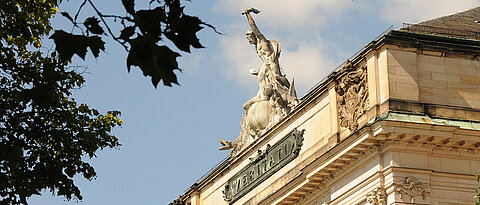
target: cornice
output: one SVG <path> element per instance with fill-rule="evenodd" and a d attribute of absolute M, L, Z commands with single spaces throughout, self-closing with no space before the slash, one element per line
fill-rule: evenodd
<path fill-rule="evenodd" d="M 426 133 L 420 135 L 413 133 L 395 131 L 395 127 L 399 127 L 404 128 L 401 121 L 389 121 L 387 117 L 362 128 L 348 138 L 341 142 L 301 170 L 301 174 L 295 180 L 290 182 L 297 185 L 293 186 L 285 185 L 289 190 L 282 188 L 262 201 L 260 204 L 298 204 L 303 202 L 317 193 L 324 191 L 330 182 L 337 179 L 339 175 L 350 169 L 360 161 L 372 153 L 380 150 L 395 149 L 395 146 L 404 146 L 403 150 L 408 149 L 415 149 L 418 151 L 430 152 L 440 150 L 443 152 L 463 152 L 471 154 L 478 154 L 480 151 L 479 147 L 474 147 L 480 142 L 480 138 L 469 141 L 462 138 L 461 134 L 455 134 L 454 138 L 449 138 L 448 135 L 436 136 L 439 132 L 451 133 L 451 130 L 438 131 L 435 126 L 429 124 L 413 123 L 417 125 L 411 130 L 436 131 L 435 134 L 429 135 Z M 457 130 L 462 128 L 456 128 Z"/>
<path fill-rule="evenodd" d="M 480 54 L 480 41 L 468 39 L 456 38 L 448 37 L 437 35 L 416 33 L 404 31 L 396 30 L 391 30 L 383 39 L 385 44 L 399 45 L 405 47 L 411 47 L 415 48 L 441 51 L 456 52 L 471 54 Z"/>

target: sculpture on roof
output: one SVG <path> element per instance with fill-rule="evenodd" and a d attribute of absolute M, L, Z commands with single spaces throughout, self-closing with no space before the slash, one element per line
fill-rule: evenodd
<path fill-rule="evenodd" d="M 246 31 L 246 36 L 250 44 L 254 45 L 256 52 L 263 61 L 263 65 L 258 69 L 250 69 L 250 74 L 258 76 L 259 85 L 259 89 L 256 95 L 251 99 L 246 102 L 243 106 L 246 112 L 241 123 L 242 129 L 238 138 L 234 141 L 219 140 L 223 146 L 219 150 L 225 150 L 232 149 L 231 154 L 233 157 L 240 151 L 271 128 L 290 112 L 298 103 L 294 86 L 294 81 L 290 84 L 280 68 L 279 61 L 281 46 L 277 40 L 269 40 L 260 32 L 253 19 L 251 13 L 257 14 L 261 12 L 253 8 L 246 9 L 242 14 L 246 15 L 249 24 L 251 28 Z"/>

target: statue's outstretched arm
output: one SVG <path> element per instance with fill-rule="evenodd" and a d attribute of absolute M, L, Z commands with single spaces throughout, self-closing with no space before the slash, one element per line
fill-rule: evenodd
<path fill-rule="evenodd" d="M 266 39 L 263 35 L 259 30 L 257 26 L 256 25 L 254 20 L 250 14 L 250 9 L 246 9 L 244 13 L 247 17 L 249 23 L 251 27 L 253 32 L 257 38 L 261 39 L 265 39 L 266 41 Z"/>

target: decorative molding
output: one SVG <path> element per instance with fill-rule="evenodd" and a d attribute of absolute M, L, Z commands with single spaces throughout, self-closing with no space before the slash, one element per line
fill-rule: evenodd
<path fill-rule="evenodd" d="M 387 205 L 387 195 L 386 191 L 384 187 L 378 187 L 366 195 L 367 199 L 367 202 L 371 205 Z"/>
<path fill-rule="evenodd" d="M 339 167 L 335 170 L 332 170 L 331 174 L 316 182 L 319 184 L 315 186 L 315 188 L 307 192 L 306 194 L 299 197 L 294 204 L 302 204 L 326 188 L 329 182 L 335 179 L 335 178 L 351 168 L 352 167 L 367 156 L 372 153 L 385 148 L 392 145 L 404 145 L 410 147 L 416 147 L 429 148 L 433 150 L 440 150 L 452 152 L 480 153 L 480 149 L 460 148 L 442 145 L 431 143 L 418 143 L 410 141 L 404 141 L 387 139 L 375 144 L 370 146 L 365 150 L 358 155 L 354 157 L 343 165 Z M 424 185 L 417 185 L 417 187 L 421 187 Z M 424 193 L 427 194 L 428 192 Z"/>
<path fill-rule="evenodd" d="M 329 175 L 322 179 L 316 187 L 312 190 L 308 192 L 308 194 L 302 197 L 298 200 L 296 204 L 302 204 L 309 198 L 327 187 L 327 184 L 345 171 L 352 167 L 369 154 L 375 152 L 384 147 L 388 145 L 386 144 L 378 144 L 370 147 L 359 155 L 353 158 L 340 167 Z"/>
<path fill-rule="evenodd" d="M 309 191 L 306 195 L 297 200 L 296 204 L 301 204 L 313 196 L 317 193 L 326 188 L 328 183 L 347 170 L 356 164 L 361 160 L 371 153 L 376 151 L 381 150 L 391 145 L 407 145 L 411 147 L 420 147 L 429 148 L 446 151 L 455 152 L 461 151 L 466 152 L 480 153 L 478 150 L 466 149 L 452 149 L 452 147 L 442 146 L 434 144 L 426 143 L 417 143 L 395 140 L 386 140 L 379 143 L 380 144 L 373 145 L 369 147 L 359 155 L 353 158 L 324 178 L 318 182 L 319 184 L 314 189 Z"/>
<path fill-rule="evenodd" d="M 443 145 L 436 143 L 425 143 L 418 142 L 420 143 L 409 141 L 391 140 L 387 140 L 380 143 L 388 144 L 391 144 L 411 146 L 426 148 L 429 148 L 433 150 L 439 150 L 453 152 L 457 152 L 476 153 L 480 153 L 480 149 L 465 148 L 461 147 Z"/>
<path fill-rule="evenodd" d="M 400 195 L 401 198 L 404 194 L 410 196 L 411 202 L 411 203 L 415 203 L 415 197 L 420 196 L 422 196 L 422 199 L 425 199 L 425 196 L 429 194 L 429 193 L 426 188 L 426 186 L 419 182 L 416 181 L 418 180 L 414 177 L 406 177 L 406 179 L 401 183 L 403 184 L 396 185 L 395 190 L 396 193 Z"/>
<path fill-rule="evenodd" d="M 369 107 L 368 93 L 367 72 L 367 66 L 365 65 L 359 68 L 358 70 L 354 68 L 350 62 L 348 61 L 346 65 L 342 68 L 342 72 L 345 72 L 345 74 L 337 80 L 337 85 L 334 87 L 337 93 L 338 113 L 339 118 L 341 127 L 345 127 L 352 131 L 356 130 L 359 125 L 357 120 L 365 114 Z"/>

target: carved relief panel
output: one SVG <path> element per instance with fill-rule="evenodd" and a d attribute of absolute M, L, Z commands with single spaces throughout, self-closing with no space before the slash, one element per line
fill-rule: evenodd
<path fill-rule="evenodd" d="M 353 67 L 351 63 L 347 60 L 347 64 L 342 68 L 341 72 L 343 73 L 339 79 L 337 79 L 337 84 L 335 88 L 337 95 L 338 110 L 338 114 L 340 121 L 340 126 L 347 128 L 351 131 L 355 130 L 359 127 L 358 121 L 366 112 L 369 108 L 367 76 L 367 69 L 366 65 L 362 66 L 357 69 Z"/>

